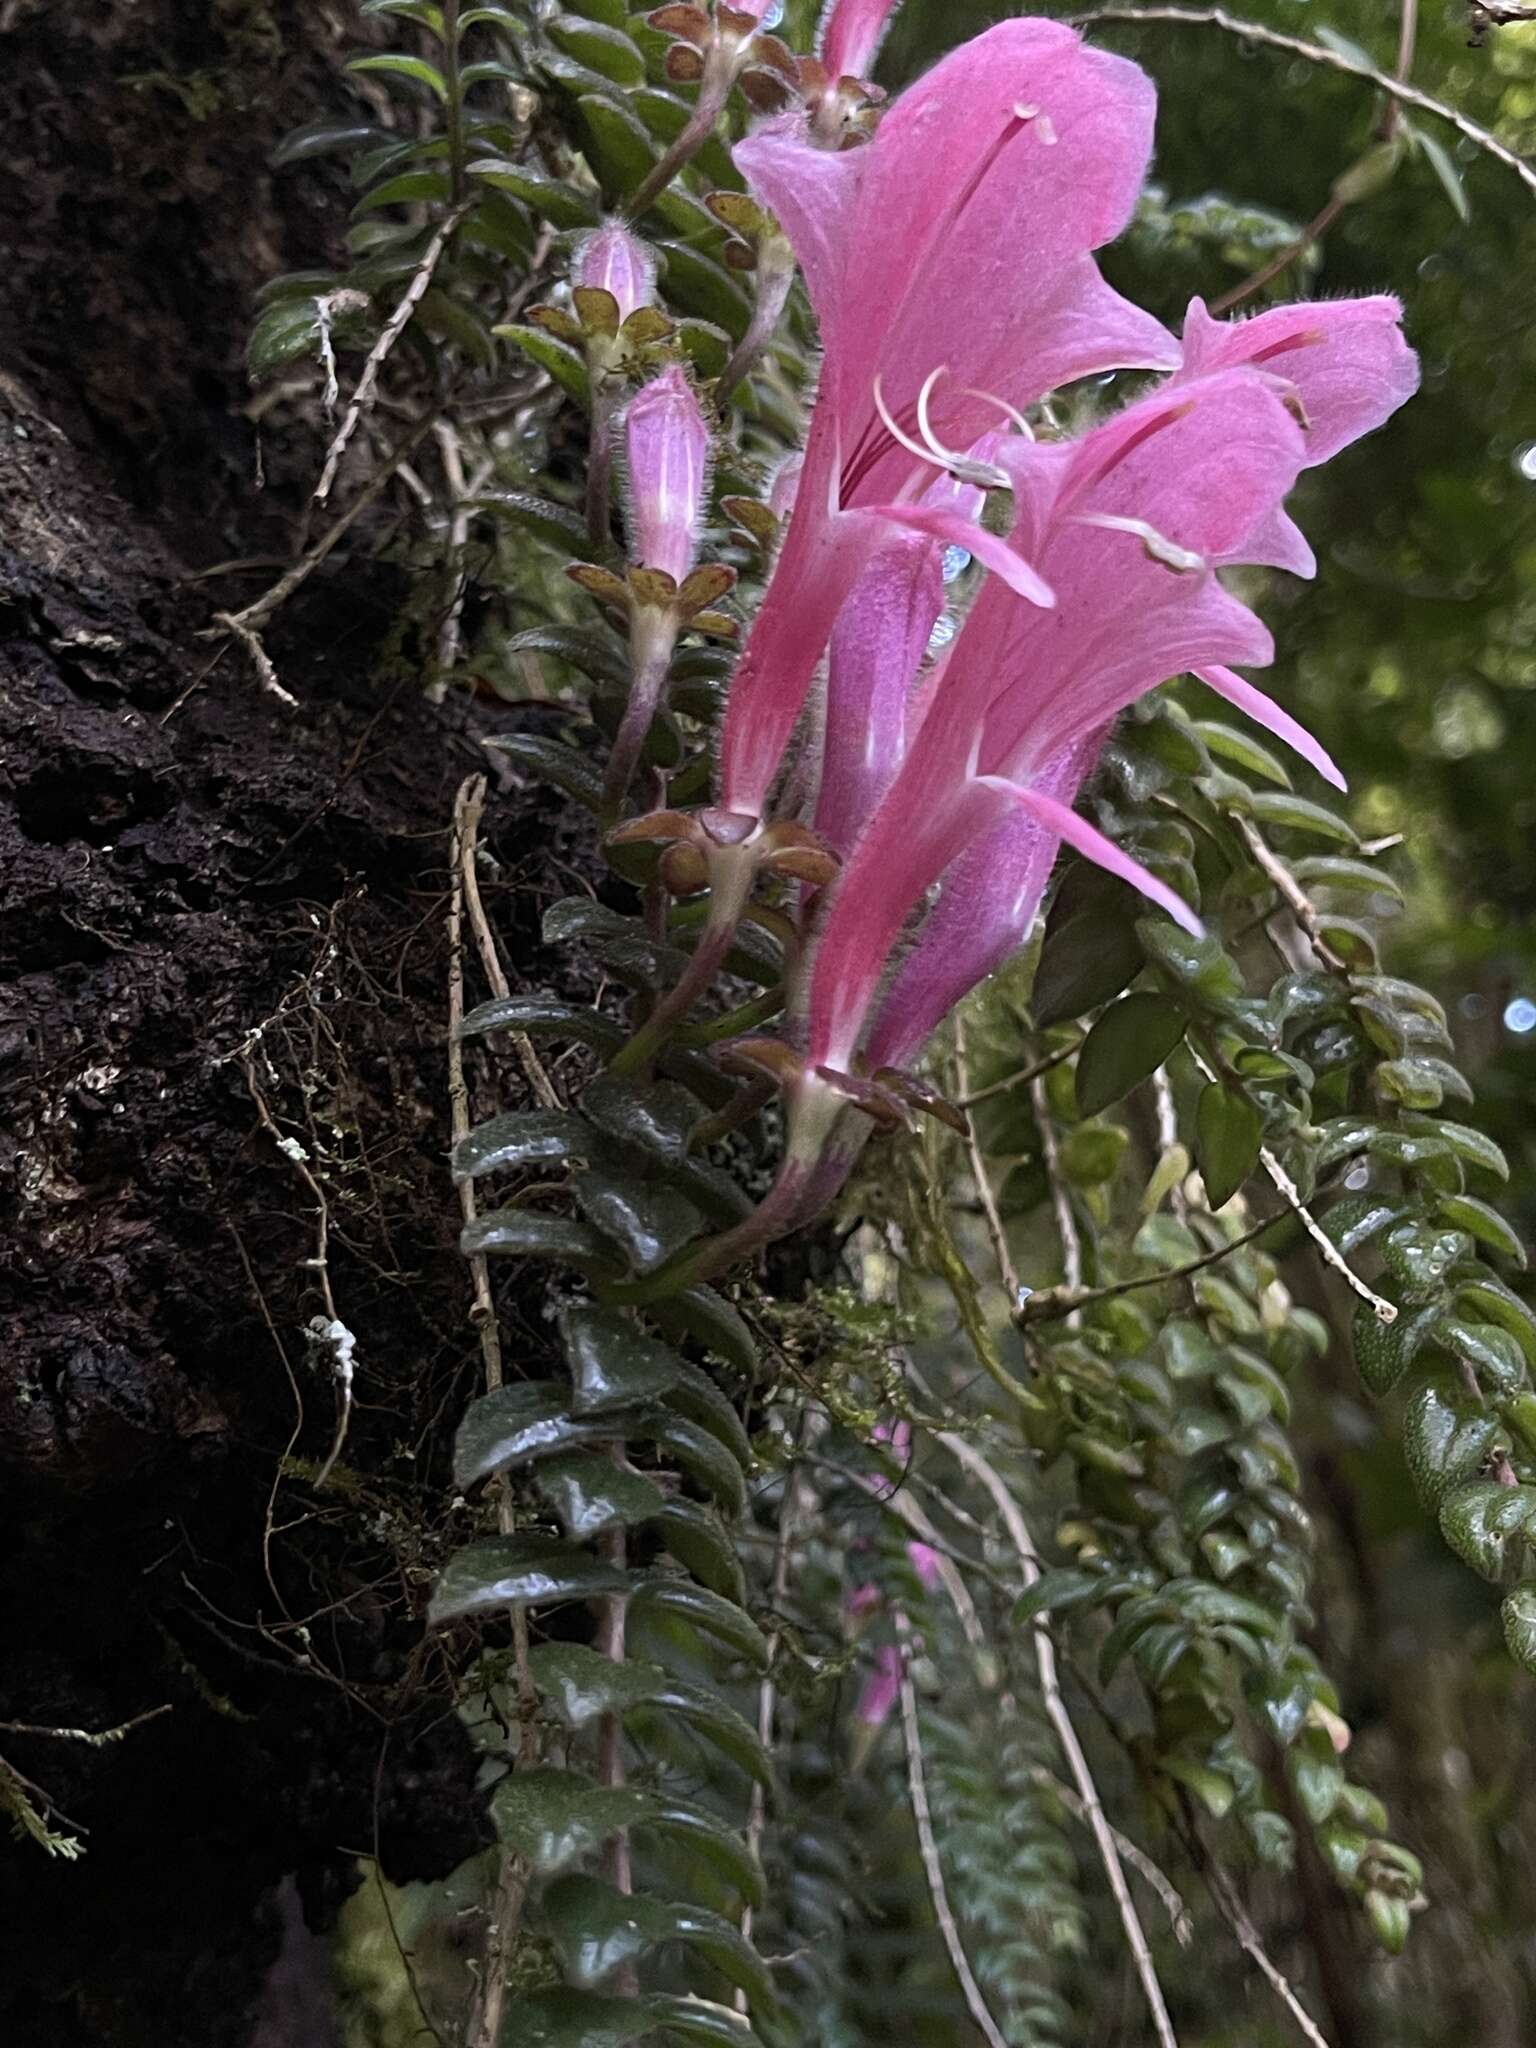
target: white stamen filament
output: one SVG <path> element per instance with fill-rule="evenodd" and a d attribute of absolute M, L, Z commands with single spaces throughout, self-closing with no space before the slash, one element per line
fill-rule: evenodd
<path fill-rule="evenodd" d="M 1203 573 L 1210 566 L 1203 556 L 1170 540 L 1147 522 L 1137 518 L 1107 514 L 1086 513 L 1074 515 L 1074 522 L 1130 534 L 1140 539 L 1149 557 L 1179 574 Z"/>

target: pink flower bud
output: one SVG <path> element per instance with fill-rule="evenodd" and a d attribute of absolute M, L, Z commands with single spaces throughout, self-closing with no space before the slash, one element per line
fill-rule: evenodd
<path fill-rule="evenodd" d="M 942 1576 L 942 1563 L 940 1554 L 933 1546 L 918 1540 L 912 1540 L 906 1546 L 909 1561 L 925 1591 L 932 1592 L 937 1588 Z"/>
<path fill-rule="evenodd" d="M 641 566 L 666 572 L 680 586 L 695 565 L 707 490 L 710 434 L 692 387 L 681 367 L 673 366 L 640 390 L 625 414 L 625 441 L 632 555 Z"/>
<path fill-rule="evenodd" d="M 844 77 L 868 80 L 881 39 L 899 0 L 831 0 L 824 17 L 821 44 L 821 59 L 833 83 Z"/>
<path fill-rule="evenodd" d="M 574 285 L 609 291 L 617 304 L 621 323 L 642 306 L 652 303 L 656 268 L 653 252 L 618 221 L 612 219 L 589 236 L 580 246 L 573 275 Z"/>

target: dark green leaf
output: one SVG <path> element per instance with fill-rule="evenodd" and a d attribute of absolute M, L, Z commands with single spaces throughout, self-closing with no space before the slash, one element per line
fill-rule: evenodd
<path fill-rule="evenodd" d="M 1501 1611 L 1506 1644 L 1512 1658 L 1527 1672 L 1536 1674 L 1536 1584 L 1527 1583 L 1514 1589 L 1503 1601 Z"/>
<path fill-rule="evenodd" d="M 642 2002 L 564 1987 L 516 1996 L 510 2000 L 499 2034 L 498 2048 L 620 2048 L 655 2030 L 656 2020 Z"/>
<path fill-rule="evenodd" d="M 645 61 L 635 45 L 620 29 L 568 14 L 560 14 L 549 23 L 547 33 L 558 46 L 579 62 L 625 88 L 643 85 L 646 75 Z"/>
<path fill-rule="evenodd" d="M 584 153 L 607 198 L 616 203 L 635 191 L 654 167 L 657 154 L 645 127 L 626 104 L 604 94 L 588 93 L 578 98 L 578 107 L 585 134 Z"/>
<path fill-rule="evenodd" d="M 758 1362 L 755 1342 L 748 1327 L 736 1309 L 713 1289 L 702 1285 L 685 1289 L 665 1301 L 648 1305 L 645 1313 L 670 1335 L 689 1338 L 725 1363 L 754 1376 Z"/>
<path fill-rule="evenodd" d="M 558 1515 L 568 1535 L 575 1540 L 586 1540 L 616 1526 L 636 1525 L 650 1520 L 666 1506 L 666 1495 L 646 1476 L 601 1456 L 560 1456 L 538 1465 L 534 1476 L 538 1490 Z"/>
<path fill-rule="evenodd" d="M 1144 965 L 1144 952 L 1136 932 L 1134 899 L 1128 889 L 1083 860 L 1068 868 L 1049 913 L 1031 997 L 1032 1018 L 1039 1030 L 1076 1017 L 1118 996 Z"/>
<path fill-rule="evenodd" d="M 1478 1476 L 1500 1429 L 1494 1413 L 1473 1403 L 1459 1384 L 1437 1376 L 1415 1389 L 1407 1404 L 1403 1424 L 1404 1455 L 1415 1485 L 1425 1504 L 1434 1511 L 1455 1488 Z"/>
<path fill-rule="evenodd" d="M 764 1964 L 734 1926 L 722 1916 L 688 1904 L 666 1901 L 647 1895 L 621 1892 L 598 1878 L 570 1874 L 555 1881 L 544 1894 L 543 1913 L 563 1965 L 580 1986 L 594 1987 L 659 1946 L 678 1941 L 700 1952 L 710 1964 L 748 1992 L 755 2002 L 770 2003 L 773 1995 Z"/>
<path fill-rule="evenodd" d="M 466 1257 L 482 1256 L 537 1257 L 569 1262 L 585 1270 L 613 1269 L 611 1246 L 594 1230 L 576 1220 L 508 1207 L 482 1217 L 462 1231 L 459 1246 Z"/>
<path fill-rule="evenodd" d="M 474 1128 L 454 1148 L 451 1171 L 456 1182 L 470 1180 L 492 1171 L 591 1156 L 594 1134 L 580 1117 L 568 1111 L 535 1110 L 506 1113 Z"/>
<path fill-rule="evenodd" d="M 588 370 L 583 357 L 565 343 L 541 328 L 517 323 L 497 325 L 492 332 L 514 343 L 541 369 L 547 372 L 564 391 L 583 405 L 588 403 L 590 395 Z"/>
<path fill-rule="evenodd" d="M 1526 1367 L 1521 1347 L 1513 1335 L 1495 1324 L 1465 1322 L 1455 1317 L 1435 1321 L 1432 1334 L 1436 1340 L 1476 1374 L 1487 1392 L 1500 1397 L 1519 1391 L 1526 1381 Z"/>
<path fill-rule="evenodd" d="M 1195 720 L 1192 729 L 1210 751 L 1231 761 L 1244 770 L 1288 790 L 1292 787 L 1290 774 L 1278 757 L 1256 740 L 1250 733 L 1216 721 Z"/>
<path fill-rule="evenodd" d="M 1367 1303 L 1359 1304 L 1352 1321 L 1353 1348 L 1359 1373 L 1369 1391 L 1381 1399 L 1392 1391 L 1412 1363 L 1440 1312 L 1434 1303 L 1414 1313 L 1400 1313 L 1395 1322 L 1385 1325 Z"/>
<path fill-rule="evenodd" d="M 465 1039 L 504 1030 L 520 1032 L 533 1037 L 555 1036 L 571 1038 L 607 1055 L 617 1050 L 624 1041 L 624 1032 L 614 1021 L 589 1008 L 542 997 L 516 996 L 494 999 L 472 1009 L 462 1020 L 459 1035 Z"/>
<path fill-rule="evenodd" d="M 610 1711 L 627 1718 L 643 1711 L 646 1720 L 672 1716 L 718 1748 L 744 1771 L 768 1784 L 772 1768 L 754 1732 L 740 1715 L 712 1692 L 671 1677 L 658 1666 L 632 1659 L 617 1663 L 582 1645 L 561 1643 L 540 1645 L 530 1655 L 530 1676 L 570 1726 L 580 1727 Z"/>
<path fill-rule="evenodd" d="M 740 1514 L 746 1503 L 746 1484 L 741 1466 L 710 1432 L 682 1416 L 675 1415 L 656 1421 L 652 1427 L 655 1439 L 674 1461 L 733 1517 Z"/>
<path fill-rule="evenodd" d="M 1527 1575 L 1536 1561 L 1536 1489 L 1530 1486 L 1506 1486 L 1494 1480 L 1479 1480 L 1458 1488 L 1441 1502 L 1439 1523 L 1446 1541 L 1459 1557 L 1486 1580 L 1496 1584 Z"/>
<path fill-rule="evenodd" d="M 1264 1131 L 1259 1111 L 1246 1096 L 1213 1081 L 1203 1088 L 1197 1104 L 1195 1156 L 1212 1210 L 1220 1208 L 1241 1188 L 1257 1165 Z"/>
<path fill-rule="evenodd" d="M 492 1797 L 492 1811 L 500 1839 L 542 1876 L 556 1873 L 595 1854 L 618 1829 L 636 1825 L 657 1810 L 656 1796 L 635 1786 L 603 1786 L 578 1773 L 535 1767 L 515 1769 L 498 1783 Z"/>
<path fill-rule="evenodd" d="M 1413 1222 L 1395 1225 L 1382 1241 L 1382 1259 L 1404 1302 L 1426 1302 L 1440 1292 L 1453 1268 L 1470 1253 L 1470 1239 L 1461 1231 L 1428 1223 Z"/>
<path fill-rule="evenodd" d="M 280 168 L 327 154 L 350 154 L 370 144 L 386 140 L 385 132 L 372 123 L 350 123 L 318 122 L 301 127 L 288 134 L 272 152 L 269 161 L 273 168 Z"/>
<path fill-rule="evenodd" d="M 737 342 L 743 337 L 750 319 L 750 302 L 730 273 L 701 251 L 685 243 L 670 239 L 658 244 L 664 259 L 668 297 L 685 311 L 726 330 Z"/>
<path fill-rule="evenodd" d="M 539 1537 L 507 1536 L 486 1539 L 455 1554 L 440 1575 L 429 1606 L 429 1621 L 436 1626 L 474 1614 L 627 1595 L 630 1583 L 625 1572 L 567 1543 Z"/>
<path fill-rule="evenodd" d="M 1518 1235 L 1504 1218 L 1487 1203 L 1467 1194 L 1441 1195 L 1437 1205 L 1438 1211 L 1444 1220 L 1523 1268 L 1527 1263 L 1525 1249 Z"/>
<path fill-rule="evenodd" d="M 1334 840 L 1352 847 L 1358 845 L 1358 837 L 1350 825 L 1324 806 L 1292 793 L 1263 791 L 1253 794 L 1251 808 L 1254 819 L 1260 823 Z"/>
<path fill-rule="evenodd" d="M 1343 856 L 1311 856 L 1292 863 L 1292 872 L 1296 880 L 1309 888 L 1386 895 L 1400 902 L 1404 896 L 1401 887 L 1387 872 L 1363 861 Z"/>
<path fill-rule="evenodd" d="M 730 1534 L 715 1512 L 694 1501 L 674 1500 L 654 1519 L 653 1527 L 671 1555 L 699 1581 L 724 1598 L 738 1604 L 746 1598 L 744 1575 Z"/>
<path fill-rule="evenodd" d="M 591 197 L 568 184 L 557 182 L 497 156 L 471 161 L 466 167 L 468 175 L 483 183 L 512 194 L 559 229 L 577 229 L 597 226 L 600 212 Z"/>
<path fill-rule="evenodd" d="M 1158 994 L 1134 992 L 1109 1005 L 1091 1029 L 1078 1056 L 1075 1079 L 1078 1108 L 1083 1117 L 1093 1117 L 1122 1098 L 1157 1069 L 1181 1041 L 1185 1027 L 1185 1015 L 1170 998 Z"/>
<path fill-rule="evenodd" d="M 651 1273 L 696 1236 L 703 1225 L 700 1213 L 686 1197 L 664 1184 L 594 1169 L 579 1175 L 572 1185 L 575 1198 L 587 1220 L 619 1247 L 636 1273 Z"/>
<path fill-rule="evenodd" d="M 570 508 L 528 492 L 498 491 L 482 493 L 466 502 L 471 509 L 487 511 L 526 529 L 555 547 L 578 556 L 585 556 L 590 545 L 586 522 Z"/>
<path fill-rule="evenodd" d="M 733 1655 L 761 1670 L 768 1666 L 768 1646 L 761 1630 L 741 1606 L 682 1578 L 656 1576 L 646 1580 L 637 1588 L 630 1607 L 632 1625 L 639 1626 L 644 1616 L 657 1615 L 681 1621 L 715 1641 Z"/>
<path fill-rule="evenodd" d="M 487 749 L 507 755 L 595 813 L 601 808 L 603 797 L 603 777 L 591 760 L 571 746 L 541 735 L 520 733 L 494 736 L 481 742 Z"/>
<path fill-rule="evenodd" d="M 760 2039 L 744 2016 L 723 2005 L 695 1997 L 659 1994 L 645 2001 L 657 2024 L 673 2040 L 706 2048 L 757 2048 Z"/>
<path fill-rule="evenodd" d="M 561 1315 L 562 1336 L 574 1383 L 570 1398 L 571 1411 L 578 1417 L 599 1417 L 621 1409 L 654 1402 L 673 1390 L 682 1375 L 685 1365 L 672 1351 L 640 1330 L 634 1323 L 611 1308 L 584 1303 L 567 1308 Z"/>
<path fill-rule="evenodd" d="M 1467 1304 L 1485 1318 L 1511 1333 L 1521 1345 L 1528 1365 L 1536 1369 L 1536 1313 L 1504 1283 L 1491 1273 L 1484 1271 L 1461 1282 L 1458 1291 L 1458 1305 Z"/>
<path fill-rule="evenodd" d="M 402 53 L 393 52 L 352 58 L 345 67 L 350 71 L 378 73 L 404 78 L 425 86 L 441 101 L 447 101 L 447 88 L 441 72 L 433 65 L 421 58 Z"/>
<path fill-rule="evenodd" d="M 467 1487 L 490 1474 L 601 1439 L 614 1433 L 614 1425 L 571 1415 L 569 1391 L 557 1382 L 512 1382 L 479 1397 L 465 1412 L 456 1434 L 454 1468 L 457 1485 Z"/>
<path fill-rule="evenodd" d="M 526 654 L 546 654 L 565 662 L 591 678 L 627 689 L 630 679 L 630 668 L 627 652 L 617 643 L 580 628 L 553 624 L 532 627 L 513 635 L 501 645 L 503 653 L 510 657 Z M 515 735 L 508 738 L 524 739 L 530 735 Z"/>

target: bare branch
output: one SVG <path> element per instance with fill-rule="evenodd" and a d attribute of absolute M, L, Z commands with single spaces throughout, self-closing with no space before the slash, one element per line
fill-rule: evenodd
<path fill-rule="evenodd" d="M 1117 1844 L 1063 1696 L 1055 1659 L 1055 1648 L 1044 1620 L 1037 1617 L 1032 1627 L 1043 1705 L 1065 1756 L 1094 1838 L 1151 2016 L 1159 2048 L 1179 2048 L 1149 1947 L 1126 1882 Z M 976 1446 L 953 1432 L 939 1432 L 936 1439 L 980 1481 L 995 1502 L 1017 1554 L 1026 1585 L 1033 1585 L 1042 1574 L 1038 1555 L 1018 1504 L 1001 1476 Z"/>

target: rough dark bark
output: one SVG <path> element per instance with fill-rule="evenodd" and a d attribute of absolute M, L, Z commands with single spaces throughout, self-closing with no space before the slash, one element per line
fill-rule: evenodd
<path fill-rule="evenodd" d="M 314 180 L 275 182 L 264 157 L 277 134 L 343 100 L 334 74 L 350 9 L 201 0 L 64 10 L 0 5 L 0 68 L 23 85 L 3 125 L 7 307 L 0 325 L 0 1192 L 0 1610 L 6 1619 L 0 1721 L 98 1729 L 171 1707 L 107 1750 L 0 1729 L 0 1757 L 46 1789 L 61 1833 L 89 1831 L 78 1863 L 0 1840 L 0 2037 L 16 2048 L 243 2048 L 301 2038 L 256 2008 L 297 1891 L 321 1925 L 375 1846 L 393 1878 L 445 1873 L 476 1841 L 473 1760 L 418 1620 L 432 1566 L 453 1535 L 446 1438 L 478 1370 L 445 1163 L 443 1008 L 448 813 L 488 714 L 424 704 L 408 662 L 378 660 L 400 593 L 394 572 L 370 562 L 367 523 L 274 623 L 270 646 L 298 712 L 261 690 L 239 646 L 198 638 L 212 611 L 262 585 L 189 582 L 187 565 L 288 549 L 314 446 L 269 447 L 261 495 L 239 358 L 255 286 L 319 253 Z M 539 980 L 533 906 L 567 829 L 557 811 L 522 796 L 489 819 L 490 897 L 521 972 Z M 314 1199 L 262 1118 L 262 1104 L 326 1190 L 337 1311 L 357 1337 L 357 1410 L 336 1479 L 315 1490 L 336 1418 L 327 1354 L 303 1334 L 317 1310 Z"/>

